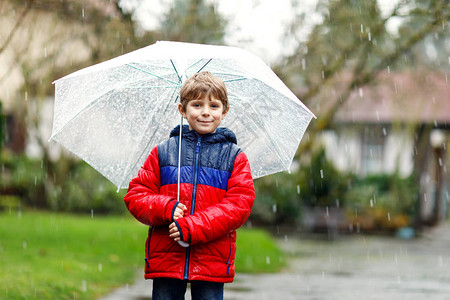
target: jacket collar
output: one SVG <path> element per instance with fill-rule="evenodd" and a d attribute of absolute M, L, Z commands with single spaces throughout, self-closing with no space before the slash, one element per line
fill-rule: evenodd
<path fill-rule="evenodd" d="M 216 143 L 229 142 L 237 144 L 237 139 L 234 133 L 229 129 L 225 127 L 218 127 L 215 133 L 210 133 L 202 136 L 202 141 L 207 144 L 209 143 L 213 144 Z M 183 125 L 182 132 L 183 138 L 191 140 L 196 140 L 199 136 L 195 130 L 190 130 L 188 125 Z M 170 137 L 179 136 L 180 132 L 180 125 L 178 125 L 170 132 Z"/>

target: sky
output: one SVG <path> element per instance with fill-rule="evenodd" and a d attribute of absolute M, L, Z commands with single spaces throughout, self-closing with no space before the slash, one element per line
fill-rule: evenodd
<path fill-rule="evenodd" d="M 294 10 L 292 4 L 292 0 L 206 0 L 216 5 L 217 9 L 225 18 L 229 20 L 228 31 L 225 41 L 227 45 L 241 47 L 259 56 L 268 64 L 275 63 L 280 56 L 290 54 L 296 41 L 285 38 L 286 29 L 295 16 L 293 12 L 300 13 L 306 13 L 308 17 L 304 27 L 295 37 L 299 40 L 305 40 L 314 25 L 321 22 L 321 16 L 314 11 L 318 0 L 298 0 L 299 6 Z M 135 17 L 145 29 L 155 29 L 158 25 L 160 18 L 174 0 L 122 0 L 121 4 L 126 8 L 137 8 Z M 383 17 L 389 14 L 400 0 L 377 0 Z M 399 21 L 394 19 L 386 25 L 389 30 L 394 33 Z"/>

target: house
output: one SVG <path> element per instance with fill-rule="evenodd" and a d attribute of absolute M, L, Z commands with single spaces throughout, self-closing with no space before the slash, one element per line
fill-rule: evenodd
<path fill-rule="evenodd" d="M 115 1 L 84 0 L 80 1 L 19 1 L 5 0 L 0 7 L 0 72 L 0 113 L 6 116 L 6 146 L 14 152 L 22 153 L 27 150 L 29 135 L 29 127 L 35 127 L 35 119 L 44 113 L 48 113 L 46 96 L 52 88 L 51 81 L 73 70 L 74 66 L 82 66 L 92 58 L 94 52 L 98 50 L 100 42 L 96 35 L 92 20 L 120 19 L 120 13 Z"/>
<path fill-rule="evenodd" d="M 450 79 L 447 74 L 414 70 L 395 73 L 387 72 L 378 75 L 374 85 L 353 90 L 347 101 L 341 105 L 334 118 L 333 128 L 323 131 L 322 140 L 329 158 L 340 171 L 350 171 L 361 176 L 379 173 L 396 173 L 405 177 L 411 175 L 413 171 L 418 172 L 420 180 L 420 223 L 435 223 L 447 217 L 448 212 L 450 179 L 449 172 L 448 148 L 450 133 Z"/>

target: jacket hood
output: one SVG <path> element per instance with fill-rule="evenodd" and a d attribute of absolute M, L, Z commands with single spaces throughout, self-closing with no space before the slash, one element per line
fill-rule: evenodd
<path fill-rule="evenodd" d="M 216 132 L 203 135 L 201 139 L 207 143 L 214 143 L 229 142 L 237 144 L 237 139 L 234 133 L 229 129 L 225 127 L 217 127 Z M 190 130 L 188 125 L 183 125 L 182 131 L 183 137 L 188 139 L 193 138 L 197 139 L 198 135 L 194 130 Z M 178 125 L 170 132 L 170 137 L 179 136 L 180 132 L 180 125 Z"/>

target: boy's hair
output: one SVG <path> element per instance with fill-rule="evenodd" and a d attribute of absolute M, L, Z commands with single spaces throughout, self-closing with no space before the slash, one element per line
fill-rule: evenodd
<path fill-rule="evenodd" d="M 180 92 L 180 101 L 183 111 L 186 111 L 186 107 L 188 102 L 192 100 L 201 99 L 205 97 L 211 98 L 212 97 L 222 102 L 224 113 L 228 107 L 228 101 L 227 90 L 224 82 L 219 78 L 213 75 L 207 71 L 203 71 L 193 75 L 186 80 L 182 86 Z"/>

